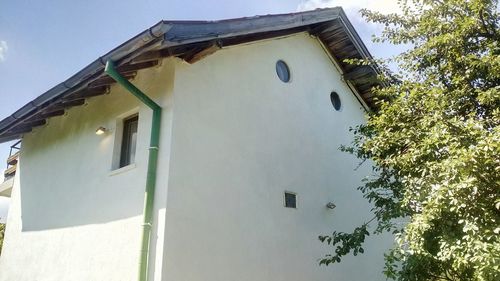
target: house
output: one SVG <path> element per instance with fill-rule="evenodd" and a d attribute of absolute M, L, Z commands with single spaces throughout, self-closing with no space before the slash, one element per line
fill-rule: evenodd
<path fill-rule="evenodd" d="M 351 143 L 350 127 L 364 122 L 364 113 L 373 106 L 370 89 L 378 84 L 376 67 L 348 65 L 342 61 L 347 58 L 367 58 L 371 56 L 340 7 L 296 13 L 214 21 L 162 21 L 99 58 L 70 78 L 41 95 L 0 122 L 0 141 L 22 139 L 19 161 L 15 163 L 15 176 L 5 188 L 11 195 L 5 242 L 0 262 L 0 280 L 138 280 L 194 281 L 297 280 L 382 280 L 383 253 L 391 239 L 373 238 L 368 242 L 365 255 L 346 258 L 341 264 L 327 267 L 319 266 L 319 259 L 333 250 L 318 241 L 318 235 L 350 230 L 369 217 L 370 208 L 356 188 L 371 169 L 366 164 L 355 170 L 359 160 L 338 150 L 339 145 Z"/>

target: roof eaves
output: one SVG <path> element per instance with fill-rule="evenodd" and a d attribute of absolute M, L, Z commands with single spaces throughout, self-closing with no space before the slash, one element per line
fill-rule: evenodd
<path fill-rule="evenodd" d="M 363 58 L 367 60 L 373 60 L 373 57 L 369 51 L 356 30 L 353 26 L 345 13 L 343 9 L 340 9 L 339 15 L 341 20 L 347 31 L 352 41 L 356 48 L 360 53 Z M 379 67 L 375 64 L 371 64 L 370 67 L 376 75 L 380 75 L 383 73 L 382 72 Z"/>
<path fill-rule="evenodd" d="M 117 47 L 101 57 L 100 57 L 66 80 L 47 91 L 22 107 L 6 118 L 0 121 L 0 131 L 4 131 L 17 122 L 16 121 L 36 110 L 40 106 L 62 95 L 71 89 L 79 85 L 87 78 L 99 72 L 103 71 L 106 61 L 110 59 L 116 61 L 120 60 L 135 51 L 156 40 L 163 40 L 163 34 L 168 31 L 171 25 L 164 21 L 160 21 L 160 22 Z"/>

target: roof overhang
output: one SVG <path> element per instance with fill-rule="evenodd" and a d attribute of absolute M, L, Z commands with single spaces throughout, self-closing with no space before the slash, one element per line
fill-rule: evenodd
<path fill-rule="evenodd" d="M 345 59 L 364 59 L 372 58 L 366 47 L 340 7 L 295 13 L 262 16 L 216 21 L 162 21 L 148 29 L 97 59 L 68 79 L 39 96 L 0 122 L 0 142 L 17 139 L 34 128 L 46 124 L 48 118 L 63 115 L 68 108 L 85 104 L 85 99 L 108 93 L 110 86 L 116 82 L 103 72 L 107 60 L 113 60 L 117 66 L 117 70 L 128 79 L 133 78 L 139 70 L 156 66 L 164 57 L 178 57 L 190 63 L 195 62 L 223 47 L 287 35 L 300 32 L 307 32 L 321 40 L 342 70 L 344 79 L 350 83 L 368 106 L 373 107 L 372 88 L 382 83 L 376 78 L 379 72 L 376 66 L 357 66 L 344 62 Z"/>

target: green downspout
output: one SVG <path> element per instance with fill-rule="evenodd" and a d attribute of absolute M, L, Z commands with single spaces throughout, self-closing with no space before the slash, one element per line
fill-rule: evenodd
<path fill-rule="evenodd" d="M 116 71 L 114 64 L 111 60 L 108 60 L 105 68 L 105 72 L 131 93 L 147 106 L 153 110 L 148 163 L 144 203 L 141 248 L 139 264 L 139 281 L 146 281 L 147 279 L 149 263 L 148 263 L 151 233 L 154 197 L 156 181 L 159 144 L 161 121 L 161 107 Z"/>

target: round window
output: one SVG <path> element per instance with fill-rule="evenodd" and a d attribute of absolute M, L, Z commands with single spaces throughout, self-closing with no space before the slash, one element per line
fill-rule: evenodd
<path fill-rule="evenodd" d="M 279 59 L 276 63 L 276 72 L 280 80 L 286 83 L 290 81 L 290 72 L 288 66 L 284 61 L 280 60 Z"/>
<path fill-rule="evenodd" d="M 341 106 L 341 101 L 339 95 L 335 92 L 331 92 L 330 98 L 333 106 L 336 111 L 340 110 Z"/>

